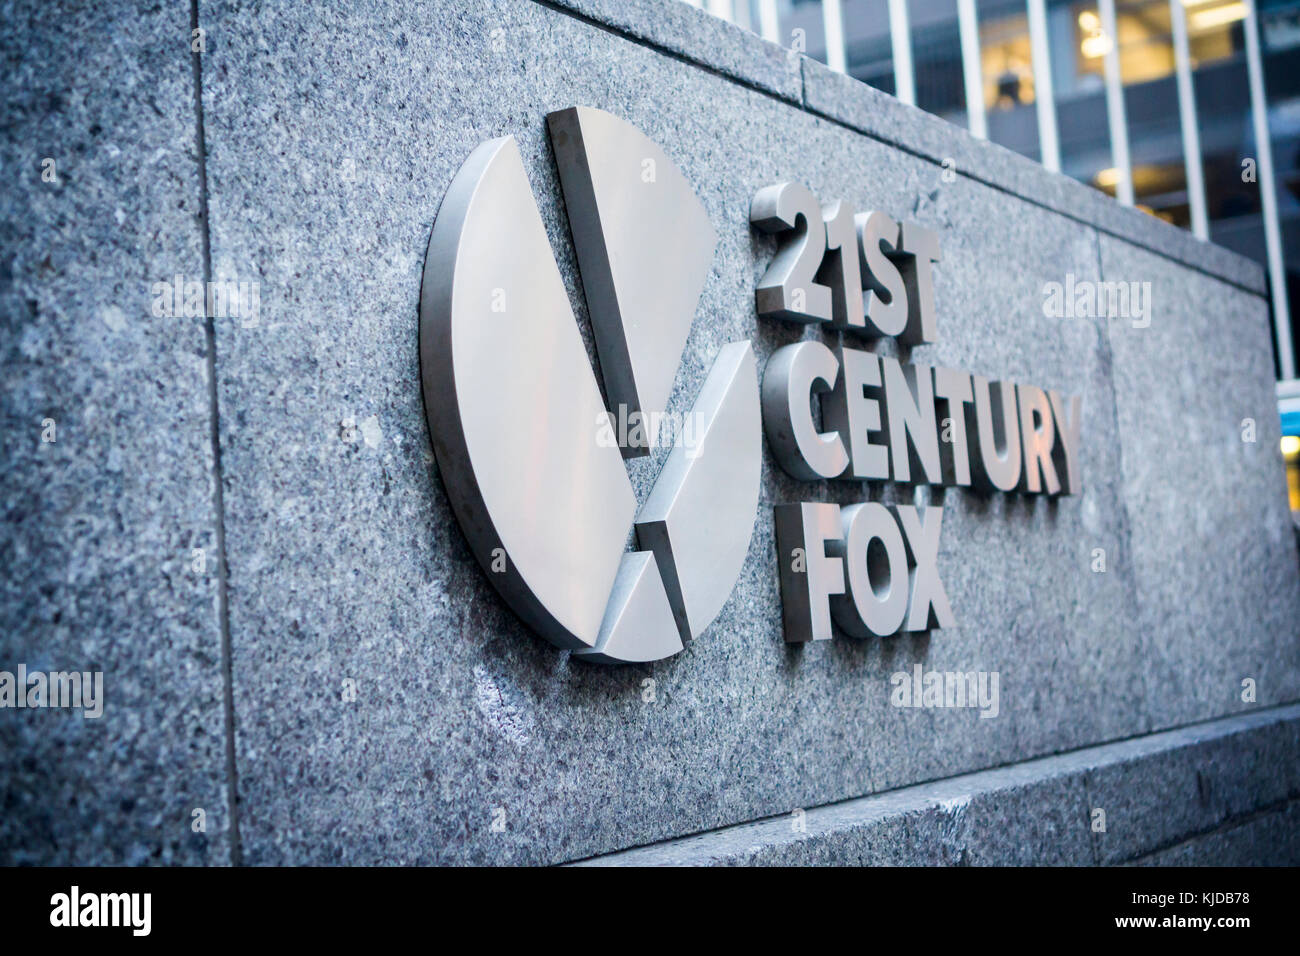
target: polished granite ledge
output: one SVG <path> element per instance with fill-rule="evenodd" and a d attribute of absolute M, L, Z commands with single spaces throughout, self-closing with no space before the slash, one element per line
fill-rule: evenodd
<path fill-rule="evenodd" d="M 802 56 L 763 39 L 755 33 L 678 0 L 538 0 L 543 6 L 552 7 L 664 51 L 691 63 L 795 104 L 801 104 L 803 77 L 800 63 Z"/>
<path fill-rule="evenodd" d="M 1169 864 L 1294 865 L 1300 862 L 1300 833 L 1296 827 L 1300 794 L 1300 704 L 1292 704 L 896 790 L 581 861 L 579 865 L 636 866 L 669 865 L 1027 865 Z"/>

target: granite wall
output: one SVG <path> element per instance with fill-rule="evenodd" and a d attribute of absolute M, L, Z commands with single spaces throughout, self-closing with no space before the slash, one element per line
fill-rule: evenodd
<path fill-rule="evenodd" d="M 52 710 L 0 710 L 0 862 L 193 863 L 550 863 L 583 859 L 767 820 L 775 849 L 753 861 L 1119 862 L 1153 857 L 1249 862 L 1252 852 L 1295 863 L 1300 730 L 1300 569 L 1286 505 L 1262 269 L 675 0 L 290 4 L 199 1 L 193 10 L 124 5 L 94 14 L 19 3 L 4 22 L 0 315 L 2 323 L 0 668 L 104 670 L 106 710 L 99 721 Z M 438 204 L 462 160 L 485 138 L 515 135 L 589 349 L 590 331 L 545 123 L 546 113 L 580 103 L 617 113 L 659 143 L 695 186 L 720 237 L 670 407 L 687 409 L 721 344 L 749 337 L 762 364 L 780 346 L 821 332 L 756 319 L 752 292 L 775 247 L 747 224 L 753 192 L 780 179 L 938 230 L 938 343 L 911 349 L 910 358 L 1083 396 L 1083 494 L 1057 500 L 790 480 L 764 447 L 762 495 L 749 557 L 731 599 L 708 633 L 670 661 L 609 669 L 580 663 L 531 634 L 503 604 L 470 554 L 439 481 L 423 414 L 416 343 L 422 259 Z M 782 639 L 771 505 L 796 500 L 912 502 L 945 505 L 939 567 L 959 626 L 929 634 L 787 646 Z M 870 829 L 870 853 L 850 834 L 801 857 L 781 849 L 792 812 L 860 836 L 866 799 L 924 808 L 932 789 L 979 774 L 958 850 L 939 852 L 922 824 Z M 999 672 L 1000 714 L 891 707 L 889 675 L 919 663 L 927 670 Z M 1151 282 L 1152 320 L 1046 318 L 1043 288 L 1066 279 Z M 257 314 L 220 318 L 158 316 L 154 285 L 176 277 L 257 282 Z M 1097 806 L 1108 807 L 1110 841 L 1089 826 Z M 1221 848 L 1243 820 L 1259 838 Z M 642 486 L 662 459 L 632 463 Z M 1221 777 L 1232 798 L 1205 800 Z"/>

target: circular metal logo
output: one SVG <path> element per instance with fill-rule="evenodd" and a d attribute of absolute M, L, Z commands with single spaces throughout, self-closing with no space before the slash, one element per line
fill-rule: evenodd
<path fill-rule="evenodd" d="M 514 137 L 491 140 L 477 147 L 456 175 L 437 215 L 426 257 L 420 303 L 420 358 L 425 407 L 437 461 L 454 510 L 476 557 L 508 604 L 538 633 L 588 660 L 645 663 L 672 655 L 709 626 L 729 597 L 748 551 L 759 494 L 761 425 L 755 356 L 748 340 L 722 347 L 688 414 L 672 418 L 665 410 L 717 241 L 706 211 L 676 165 L 638 129 L 609 113 L 580 106 L 548 115 L 548 123 L 609 406 L 602 399 Z M 650 494 L 638 505 L 624 459 L 648 454 L 665 422 L 681 424 Z M 637 548 L 626 547 L 634 526 Z"/>

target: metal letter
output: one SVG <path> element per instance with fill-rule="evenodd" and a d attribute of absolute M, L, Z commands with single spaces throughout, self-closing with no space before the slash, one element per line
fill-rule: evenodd
<path fill-rule="evenodd" d="M 892 357 L 880 357 L 883 370 L 886 415 L 888 422 L 889 442 L 892 454 L 892 473 L 894 480 L 902 482 L 923 482 L 934 485 L 942 484 L 942 478 L 931 368 L 923 365 L 901 364 Z M 924 478 L 912 476 L 917 471 L 924 472 Z"/>
<path fill-rule="evenodd" d="M 857 637 L 886 636 L 896 633 L 902 625 L 908 610 L 910 582 L 906 546 L 894 513 L 879 502 L 869 502 L 841 508 L 842 541 L 830 543 L 830 552 L 842 558 L 847 572 L 848 594 L 831 597 L 831 610 L 835 620 L 845 632 Z M 874 560 L 870 545 L 878 540 L 884 549 L 884 561 Z M 875 583 L 883 576 L 887 582 L 883 587 Z"/>
<path fill-rule="evenodd" d="M 901 255 L 894 258 L 899 267 L 907 290 L 908 308 L 907 327 L 899 337 L 900 341 L 911 345 L 936 342 L 938 338 L 935 308 L 932 264 L 940 260 L 940 246 L 938 233 L 913 222 L 903 222 L 901 229 Z"/>
<path fill-rule="evenodd" d="M 822 206 L 822 213 L 825 224 L 828 255 L 818 276 L 827 281 L 832 291 L 833 321 L 836 326 L 862 329 L 865 325 L 863 306 L 863 292 L 857 234 L 852 207 L 840 200 Z"/>
<path fill-rule="evenodd" d="M 954 627 L 956 622 L 937 570 L 937 560 L 943 511 L 942 507 L 931 505 L 918 515 L 917 508 L 910 506 L 897 506 L 896 513 L 906 541 L 909 558 L 915 566 L 911 578 L 907 620 L 903 630 L 911 632 Z"/>
<path fill-rule="evenodd" d="M 826 544 L 840 539 L 840 510 L 837 504 L 809 502 L 777 505 L 774 509 L 778 565 L 780 574 L 785 640 L 790 643 L 831 639 L 829 600 L 831 595 L 845 593 L 844 567 L 841 558 L 826 555 Z"/>
<path fill-rule="evenodd" d="M 837 477 L 849 466 L 849 456 L 836 429 L 821 433 L 813 419 L 810 397 L 813 391 L 827 393 L 839 378 L 838 362 L 831 350 L 819 341 L 808 340 L 782 347 L 768 361 L 762 382 L 762 399 L 764 428 L 773 453 L 783 470 L 795 478 L 811 481 Z M 823 403 L 823 419 L 827 417 L 825 397 Z"/>
<path fill-rule="evenodd" d="M 1019 483 L 1022 459 L 1014 383 L 1004 381 L 991 383 L 986 377 L 971 375 L 973 404 L 966 406 L 967 436 L 971 440 L 970 461 L 973 486 L 986 490 L 1013 491 Z M 995 395 L 999 407 L 995 413 L 993 406 Z"/>
<path fill-rule="evenodd" d="M 1060 485 L 1052 459 L 1055 437 L 1051 410 L 1047 397 L 1041 388 L 1031 385 L 1017 385 L 1017 391 L 1020 419 L 1020 428 L 1024 453 L 1024 466 L 1019 490 L 1034 494 L 1044 491 L 1053 496 L 1060 493 Z"/>
<path fill-rule="evenodd" d="M 873 353 L 839 346 L 836 353 L 842 371 L 835 388 L 822 402 L 823 421 L 841 436 L 848 434 L 852 471 L 840 475 L 847 479 L 889 479 L 889 449 L 887 444 L 875 444 L 869 441 L 869 434 L 882 432 L 884 396 L 879 358 Z M 872 397 L 867 396 L 867 389 L 871 389 Z"/>
<path fill-rule="evenodd" d="M 970 464 L 966 429 L 967 407 L 974 401 L 970 373 L 948 368 L 935 368 L 933 372 L 936 403 L 942 402 L 951 431 L 951 441 L 944 441 L 942 434 L 944 427 L 940 420 L 940 446 L 943 482 L 947 485 L 967 486 L 971 484 Z"/>
<path fill-rule="evenodd" d="M 900 229 L 897 223 L 882 211 L 870 211 L 858 215 L 855 220 L 859 236 L 860 270 L 868 291 L 865 309 L 866 324 L 864 334 L 875 337 L 894 337 L 902 334 L 908 323 L 907 287 L 897 265 L 893 260 L 898 246 Z"/>
<path fill-rule="evenodd" d="M 789 182 L 761 188 L 752 201 L 750 219 L 754 226 L 768 233 L 794 232 L 784 240 L 756 289 L 756 307 L 758 314 L 800 323 L 827 322 L 833 320 L 831 289 L 815 281 L 826 247 L 826 231 L 819 202 L 807 188 L 798 183 Z"/>
<path fill-rule="evenodd" d="M 1068 405 L 1058 391 L 1048 391 L 1058 440 L 1054 452 L 1054 462 L 1059 472 L 1065 474 L 1064 493 L 1072 495 L 1079 494 L 1081 490 L 1081 480 L 1079 456 L 1081 429 L 1081 396 L 1069 396 Z"/>

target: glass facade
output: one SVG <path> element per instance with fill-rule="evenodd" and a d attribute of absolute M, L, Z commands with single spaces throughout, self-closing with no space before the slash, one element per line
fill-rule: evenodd
<path fill-rule="evenodd" d="M 978 5 L 980 64 L 989 139 L 1034 159 L 1040 159 L 1040 144 L 1036 110 L 1036 88 L 1027 12 L 1024 0 L 987 0 Z"/>
<path fill-rule="evenodd" d="M 880 90 L 896 95 L 895 68 L 891 36 L 888 0 L 841 0 L 844 27 L 846 72 Z"/>
<path fill-rule="evenodd" d="M 1186 161 L 1175 61 L 1172 13 L 1169 0 L 1115 0 L 1116 44 L 1127 124 L 1134 202 L 1140 208 L 1175 225 L 1189 229 L 1191 222 Z"/>
<path fill-rule="evenodd" d="M 1113 47 L 1102 29 L 1101 13 L 1097 1 L 1073 2 L 1066 0 L 1049 0 L 1047 6 L 1053 92 L 1057 110 L 1062 172 L 1115 196 L 1119 180 L 1108 127 L 1109 116 L 1104 77 L 1104 60 Z"/>
<path fill-rule="evenodd" d="M 969 122 L 963 76 L 963 66 L 958 4 L 956 0 L 907 0 L 915 81 L 916 105 L 958 125 L 967 126 Z"/>

